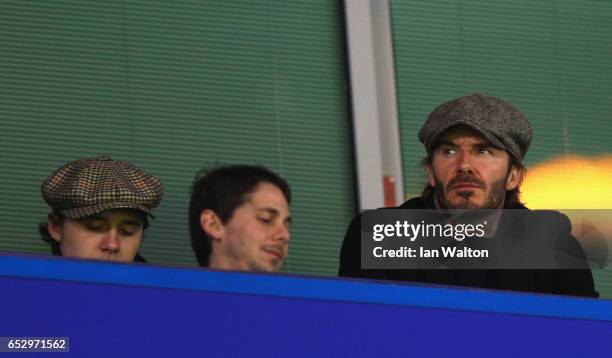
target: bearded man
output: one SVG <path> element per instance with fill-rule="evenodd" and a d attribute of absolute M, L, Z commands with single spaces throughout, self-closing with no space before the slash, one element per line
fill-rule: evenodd
<path fill-rule="evenodd" d="M 430 114 L 419 133 L 419 139 L 428 153 L 422 164 L 427 170 L 428 182 L 421 196 L 408 200 L 397 209 L 429 210 L 468 209 L 519 209 L 521 213 L 531 213 L 520 201 L 520 187 L 526 172 L 522 163 L 532 139 L 532 129 L 525 115 L 510 103 L 495 97 L 485 96 L 478 93 L 442 103 Z M 361 263 L 360 215 L 355 218 L 348 229 L 341 249 L 339 277 L 358 277 L 522 291 L 597 297 L 591 272 L 579 244 L 571 235 L 569 220 L 558 212 L 550 212 L 543 215 L 521 215 L 529 220 L 529 225 L 504 222 L 509 230 L 505 236 L 516 242 L 525 242 L 533 247 L 553 249 L 547 237 L 562 238 L 564 245 L 586 265 L 570 268 L 530 269 L 513 269 L 363 269 Z M 534 255 L 551 256 L 540 248 Z M 534 216 L 538 217 L 538 225 L 531 225 Z"/>

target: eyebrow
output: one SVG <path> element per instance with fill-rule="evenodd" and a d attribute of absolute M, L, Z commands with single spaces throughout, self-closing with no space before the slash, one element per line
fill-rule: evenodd
<path fill-rule="evenodd" d="M 440 139 L 437 144 L 436 147 L 437 148 L 444 145 L 447 146 L 455 147 L 458 146 L 454 143 L 448 140 L 444 139 Z"/>
<path fill-rule="evenodd" d="M 265 211 L 270 213 L 276 216 L 280 215 L 280 213 L 277 209 L 273 208 L 259 208 L 261 209 L 257 209 L 257 211 Z M 292 223 L 292 218 L 293 217 L 289 216 L 285 219 L 286 222 L 291 223 Z"/>

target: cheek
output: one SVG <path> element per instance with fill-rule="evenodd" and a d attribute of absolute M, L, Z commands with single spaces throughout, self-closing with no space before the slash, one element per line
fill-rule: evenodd
<path fill-rule="evenodd" d="M 492 184 L 496 183 L 501 182 L 505 185 L 506 182 L 508 178 L 508 175 L 507 166 L 500 163 L 495 163 L 499 165 L 497 165 L 489 171 L 488 177 L 487 179 L 489 186 Z"/>
<path fill-rule="evenodd" d="M 87 253 L 94 250 L 98 247 L 99 243 L 98 239 L 87 232 L 73 228 L 65 228 L 62 232 L 62 239 L 60 243 L 60 247 L 64 255 L 78 255 Z"/>
<path fill-rule="evenodd" d="M 142 241 L 142 235 L 138 237 L 133 237 L 124 239 L 123 242 L 124 247 L 131 249 L 138 250 Z"/>
<path fill-rule="evenodd" d="M 260 245 L 261 244 L 266 242 L 267 234 L 268 231 L 264 229 L 260 228 L 253 227 L 250 231 L 243 236 L 247 240 L 246 245 L 248 245 L 252 247 L 256 247 Z"/>
<path fill-rule="evenodd" d="M 247 251 L 252 244 L 253 244 L 254 240 L 252 240 L 253 231 L 242 225 L 238 225 L 235 223 L 231 223 L 233 224 L 226 227 L 224 238 L 223 236 L 224 245 L 232 250 Z"/>
<path fill-rule="evenodd" d="M 450 162 L 435 161 L 432 167 L 433 175 L 437 181 L 448 182 L 454 173 L 454 171 L 452 167 L 452 163 Z"/>
<path fill-rule="evenodd" d="M 133 260 L 134 257 L 138 251 L 140 247 L 141 241 L 141 239 L 132 238 L 128 238 L 123 241 L 121 245 L 121 254 L 125 257 L 130 260 Z"/>
<path fill-rule="evenodd" d="M 243 235 L 243 230 L 241 226 L 232 223 L 226 227 L 224 234 L 224 239 L 230 242 L 238 242 L 242 241 L 240 239 Z"/>

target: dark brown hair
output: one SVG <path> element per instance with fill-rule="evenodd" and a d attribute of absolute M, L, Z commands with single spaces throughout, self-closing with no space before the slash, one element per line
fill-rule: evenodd
<path fill-rule="evenodd" d="M 192 187 L 189 211 L 189 228 L 192 246 L 199 265 L 205 267 L 209 266 L 209 259 L 212 252 L 212 244 L 211 239 L 203 229 L 200 223 L 200 216 L 203 210 L 209 209 L 216 213 L 223 223 L 227 223 L 231 218 L 235 210 L 249 199 L 249 195 L 253 192 L 260 183 L 269 183 L 275 185 L 283 194 L 289 205 L 291 201 L 291 191 L 288 183 L 275 173 L 262 166 L 248 165 L 232 165 L 208 169 L 204 169 L 198 173 Z"/>

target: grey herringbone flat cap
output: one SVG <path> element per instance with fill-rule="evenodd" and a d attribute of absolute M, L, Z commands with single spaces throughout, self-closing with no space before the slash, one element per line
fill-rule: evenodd
<path fill-rule="evenodd" d="M 44 200 L 52 207 L 57 209 L 64 215 L 73 219 L 83 218 L 105 210 L 123 208 L 136 209 L 152 216 L 151 209 L 159 205 L 163 195 L 163 186 L 159 179 L 152 175 L 144 172 L 127 162 L 114 160 L 106 155 L 93 158 L 80 159 L 68 163 L 61 167 L 47 178 L 42 185 L 41 190 Z"/>
<path fill-rule="evenodd" d="M 443 103 L 431 112 L 419 133 L 419 139 L 429 151 L 433 149 L 442 133 L 451 127 L 458 125 L 463 125 L 473 128 L 484 136 L 495 146 L 506 150 L 519 161 L 524 158 L 529 147 L 532 137 L 532 129 L 525 115 L 511 104 L 498 98 L 475 93 L 471 95 L 459 98 Z"/>

